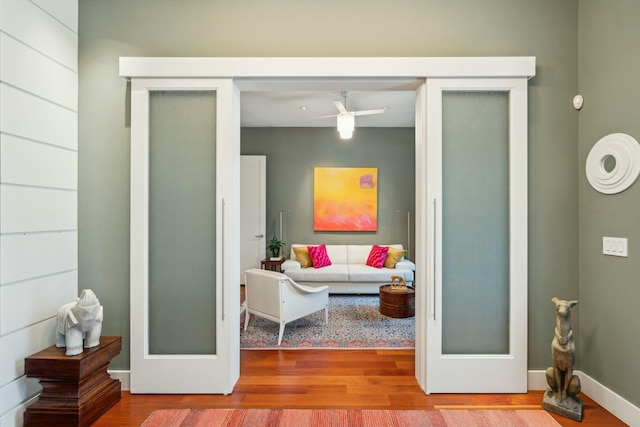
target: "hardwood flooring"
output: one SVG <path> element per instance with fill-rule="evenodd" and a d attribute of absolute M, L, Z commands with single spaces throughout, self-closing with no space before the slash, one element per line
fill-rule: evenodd
<path fill-rule="evenodd" d="M 414 375 L 414 350 L 243 350 L 241 354 L 241 376 L 232 394 L 227 396 L 219 395 L 132 395 L 128 392 L 122 392 L 122 400 L 98 420 L 93 426 L 139 426 L 155 409 L 172 408 L 272 408 L 399 409 L 418 409 L 422 410 L 471 408 L 522 409 L 542 408 L 543 391 L 524 394 L 439 394 L 425 395 L 416 382 Z M 554 418 L 563 426 L 600 427 L 626 426 L 622 422 L 584 395 L 582 395 L 584 419 L 581 423 L 553 414 Z"/>

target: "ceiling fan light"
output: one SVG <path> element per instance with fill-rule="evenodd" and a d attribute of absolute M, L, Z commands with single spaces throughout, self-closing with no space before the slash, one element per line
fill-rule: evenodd
<path fill-rule="evenodd" d="M 351 139 L 353 134 L 353 131 L 344 131 L 339 133 L 341 139 Z"/>
<path fill-rule="evenodd" d="M 355 119 L 353 113 L 342 113 L 337 116 L 337 128 L 341 138 L 344 139 L 351 139 L 355 126 Z"/>

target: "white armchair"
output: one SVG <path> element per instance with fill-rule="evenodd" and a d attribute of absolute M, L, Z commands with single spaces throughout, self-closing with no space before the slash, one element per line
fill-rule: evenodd
<path fill-rule="evenodd" d="M 285 324 L 323 309 L 325 310 L 325 324 L 328 320 L 328 286 L 312 287 L 300 285 L 284 274 L 267 270 L 255 269 L 245 270 L 245 305 L 246 311 L 245 316 L 244 329 L 247 329 L 251 314 L 271 320 L 280 324 L 278 343 L 280 346 L 283 336 Z"/>

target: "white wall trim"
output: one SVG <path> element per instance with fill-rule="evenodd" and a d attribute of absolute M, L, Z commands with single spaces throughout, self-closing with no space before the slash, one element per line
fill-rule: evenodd
<path fill-rule="evenodd" d="M 581 378 L 582 391 L 601 406 L 606 409 L 618 418 L 631 426 L 640 426 L 640 408 L 634 405 L 624 398 L 581 371 L 575 372 Z"/>
<path fill-rule="evenodd" d="M 0 416 L 0 426 L 5 427 L 21 427 L 23 424 L 24 414 L 28 406 L 36 402 L 40 395 L 39 393 L 26 401 L 12 409 L 6 413 Z"/>
<path fill-rule="evenodd" d="M 120 380 L 121 384 L 121 390 L 126 390 L 126 391 L 130 390 L 130 370 L 107 370 L 112 379 Z"/>
<path fill-rule="evenodd" d="M 220 58 L 204 57 L 181 58 L 161 57 L 120 57 L 120 76 L 133 78 L 166 77 L 192 78 L 197 77 L 220 78 L 249 78 L 323 77 L 327 78 L 370 77 L 523 77 L 532 78 L 535 74 L 535 57 L 398 57 L 388 58 L 380 57 L 336 58 L 327 57 L 287 58 L 249 57 L 245 58 L 231 57 Z"/>
<path fill-rule="evenodd" d="M 528 390 L 533 391 L 546 390 L 549 388 L 546 381 L 546 371 L 540 370 L 528 370 Z"/>
<path fill-rule="evenodd" d="M 582 392 L 615 416 L 630 426 L 640 426 L 640 408 L 636 406 L 583 372 L 578 370 L 574 373 L 580 377 L 582 388 Z M 545 371 L 539 370 L 530 370 L 528 373 L 528 390 L 548 390 Z"/>

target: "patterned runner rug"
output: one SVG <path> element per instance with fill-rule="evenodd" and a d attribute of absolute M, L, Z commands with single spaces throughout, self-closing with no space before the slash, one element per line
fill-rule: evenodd
<path fill-rule="evenodd" d="M 367 427 L 429 426 L 438 427 L 472 427 L 477 426 L 506 427 L 518 426 L 523 427 L 556 427 L 560 425 L 545 411 L 541 410 L 433 410 L 429 411 L 411 410 L 313 410 L 279 409 L 177 409 L 175 410 L 157 410 L 141 425 L 145 427 L 167 427 L 224 426 L 281 427 L 288 426 L 295 427 L 314 426 Z"/>
<path fill-rule="evenodd" d="M 241 317 L 241 326 L 240 343 L 241 349 L 316 348 L 366 348 L 370 349 L 383 348 L 415 348 L 415 317 L 399 319 L 385 316 L 379 312 L 379 297 L 375 295 L 330 295 L 329 300 L 329 323 L 325 324 L 323 311 L 318 312 L 286 324 L 281 346 L 277 346 L 279 325 L 275 322 L 252 315 L 247 330 L 243 330 L 245 313 Z"/>

